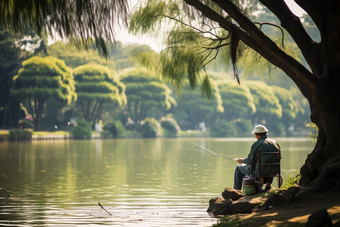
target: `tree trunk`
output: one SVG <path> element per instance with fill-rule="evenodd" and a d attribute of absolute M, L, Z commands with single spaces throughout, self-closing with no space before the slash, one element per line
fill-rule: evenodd
<path fill-rule="evenodd" d="M 34 111 L 32 105 L 31 100 L 32 99 L 28 98 L 28 102 L 30 109 L 31 114 L 33 119 L 33 126 L 34 130 L 37 130 L 37 119 Z"/>
<path fill-rule="evenodd" d="M 331 189 L 336 189 L 340 190 L 340 118 L 339 120 L 340 112 L 340 104 L 336 97 L 340 96 L 338 88 L 340 84 L 337 81 L 332 80 L 326 84 L 320 83 L 319 88 L 310 101 L 311 109 L 311 120 L 318 126 L 319 130 L 317 142 L 315 148 L 308 156 L 300 171 L 301 173 L 301 185 L 312 191 L 323 191 Z"/>

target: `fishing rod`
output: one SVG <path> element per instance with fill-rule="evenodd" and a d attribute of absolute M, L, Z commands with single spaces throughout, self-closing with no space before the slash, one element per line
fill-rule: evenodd
<path fill-rule="evenodd" d="M 98 205 L 110 215 L 112 216 L 112 214 L 105 209 L 100 203 L 99 201 L 98 204 Z"/>
<path fill-rule="evenodd" d="M 233 158 L 217 154 L 214 152 L 202 146 L 187 140 L 184 141 L 186 141 L 193 144 L 206 150 L 217 156 L 223 157 L 228 159 L 235 160 L 233 161 L 239 160 L 237 158 Z"/>

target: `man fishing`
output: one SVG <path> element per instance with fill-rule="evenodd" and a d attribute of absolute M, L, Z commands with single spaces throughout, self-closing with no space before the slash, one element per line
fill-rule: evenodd
<path fill-rule="evenodd" d="M 279 144 L 274 140 L 270 139 L 267 135 L 268 129 L 263 125 L 257 125 L 252 132 L 257 140 L 251 147 L 250 153 L 249 153 L 248 157 L 244 158 L 236 159 L 239 164 L 235 169 L 234 178 L 234 189 L 241 190 L 242 185 L 243 177 L 248 174 L 252 174 L 253 176 L 257 176 L 258 170 L 258 163 L 257 161 L 258 151 L 265 152 L 277 152 L 280 148 Z M 261 167 L 261 173 L 271 175 L 269 174 L 277 173 L 279 167 L 275 166 L 267 166 L 262 169 Z M 261 162 L 277 162 L 277 157 L 270 155 L 261 156 Z M 273 177 L 268 177 L 263 179 L 263 181 L 266 185 L 264 192 L 271 190 L 271 184 L 273 180 Z"/>

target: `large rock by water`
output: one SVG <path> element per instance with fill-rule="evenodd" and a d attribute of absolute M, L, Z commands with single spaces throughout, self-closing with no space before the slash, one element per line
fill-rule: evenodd
<path fill-rule="evenodd" d="M 216 216 L 222 215 L 242 213 L 250 213 L 252 212 L 254 208 L 258 207 L 260 204 L 264 202 L 264 199 L 260 197 L 249 196 L 245 197 L 243 193 L 241 191 L 229 188 L 226 188 L 222 194 L 223 197 L 218 197 L 210 200 L 209 203 L 209 207 L 207 211 L 210 212 Z"/>
<path fill-rule="evenodd" d="M 237 190 L 232 188 L 225 188 L 223 192 L 222 191 L 222 196 L 225 200 L 229 199 L 233 200 L 237 200 L 245 196 L 242 192 L 241 190 Z"/>

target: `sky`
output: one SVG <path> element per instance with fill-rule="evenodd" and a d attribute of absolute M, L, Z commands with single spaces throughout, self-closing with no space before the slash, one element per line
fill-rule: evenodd
<path fill-rule="evenodd" d="M 125 29 L 121 29 L 123 30 L 118 30 L 116 33 L 116 39 L 120 41 L 125 45 L 135 43 L 141 44 L 145 44 L 149 45 L 152 49 L 158 52 L 163 49 L 162 45 L 161 44 L 161 40 L 158 40 L 150 37 L 144 36 L 134 36 L 128 33 L 129 32 Z M 301 15 L 307 13 L 297 5 L 294 1 L 295 0 L 285 0 L 285 1 L 294 14 L 298 16 L 303 16 Z M 136 4 L 138 4 L 139 0 L 130 0 L 130 5 L 132 9 Z"/>

